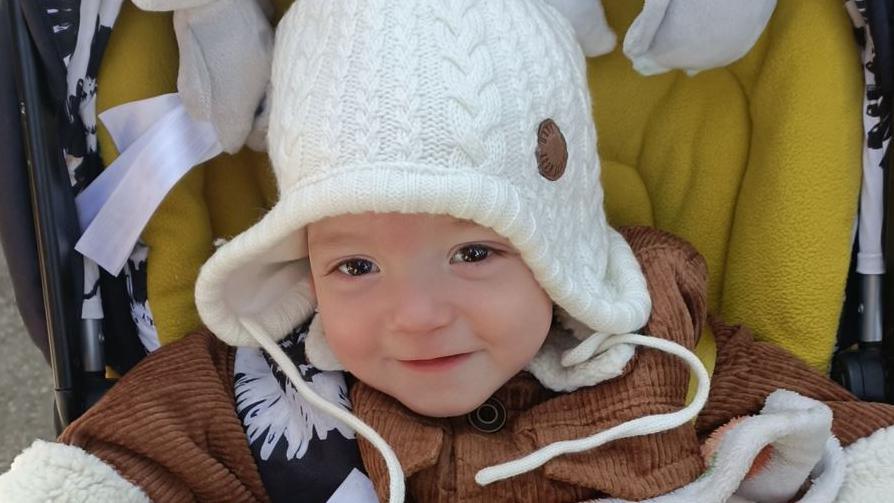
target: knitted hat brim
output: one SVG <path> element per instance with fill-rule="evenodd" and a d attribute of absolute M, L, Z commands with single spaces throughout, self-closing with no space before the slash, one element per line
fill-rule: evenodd
<path fill-rule="evenodd" d="M 541 286 L 555 303 L 571 316 L 596 331 L 612 333 L 627 333 L 641 328 L 648 319 L 651 302 L 639 265 L 626 241 L 610 227 L 607 237 L 596 231 L 590 236 L 570 236 L 561 243 L 550 243 L 538 229 L 525 195 L 501 178 L 413 163 L 378 163 L 332 170 L 303 180 L 300 184 L 282 193 L 279 201 L 260 221 L 219 248 L 201 269 L 195 288 L 196 305 L 203 322 L 224 342 L 237 346 L 258 346 L 245 324 L 246 320 L 263 328 L 272 339 L 279 340 L 312 316 L 315 299 L 309 283 L 310 268 L 307 258 L 306 225 L 328 217 L 362 212 L 442 214 L 468 220 L 492 229 L 509 240 L 515 246 Z M 575 257 L 584 260 L 598 251 L 607 255 L 608 263 L 604 271 L 580 264 L 561 264 L 557 257 Z M 563 247 L 576 246 L 575 250 L 557 250 Z"/>

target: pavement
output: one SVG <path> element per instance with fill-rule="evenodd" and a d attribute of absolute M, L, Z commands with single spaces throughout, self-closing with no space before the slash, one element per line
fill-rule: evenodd
<path fill-rule="evenodd" d="M 0 473 L 7 471 L 12 460 L 21 450 L 38 438 L 49 440 L 55 438 L 52 409 L 53 405 L 53 382 L 50 368 L 45 362 L 40 352 L 32 343 L 25 330 L 15 303 L 11 282 L 5 259 L 0 250 Z"/>

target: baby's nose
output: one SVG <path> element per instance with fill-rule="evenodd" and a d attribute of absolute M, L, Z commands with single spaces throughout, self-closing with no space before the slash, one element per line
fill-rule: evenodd
<path fill-rule="evenodd" d="M 394 286 L 391 296 L 391 320 L 392 330 L 398 333 L 417 334 L 426 334 L 450 324 L 453 317 L 453 308 L 436 281 L 430 278 L 422 279 L 417 279 L 410 281 L 401 281 Z"/>

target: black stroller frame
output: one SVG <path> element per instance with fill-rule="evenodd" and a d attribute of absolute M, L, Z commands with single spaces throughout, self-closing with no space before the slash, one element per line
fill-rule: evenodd
<path fill-rule="evenodd" d="M 8 52 L 12 60 L 0 79 L 0 173 L 7 184 L 7 192 L 0 201 L 0 235 L 15 284 L 18 305 L 30 335 L 52 365 L 57 428 L 63 428 L 89 408 L 112 383 L 105 378 L 104 348 L 110 341 L 97 322 L 81 319 L 83 283 L 83 258 L 73 248 L 80 234 L 72 187 L 62 154 L 60 134 L 66 92 L 52 87 L 50 77 L 66 70 L 60 61 L 54 61 L 36 41 L 33 32 L 36 14 L 45 2 L 34 0 L 0 0 L 0 59 Z M 861 398 L 894 402 L 893 368 L 894 312 L 883 309 L 883 298 L 894 299 L 894 275 L 886 274 L 875 299 L 861 298 L 862 280 L 852 266 L 839 336 L 839 349 L 831 375 Z M 888 105 L 894 97 L 894 0 L 864 0 L 876 49 L 879 93 Z M 869 322 L 865 307 L 875 305 L 883 315 L 884 343 L 859 336 L 861 326 Z M 884 245 L 886 262 L 894 265 L 894 207 L 886 203 Z M 891 201 L 894 179 L 890 168 L 885 171 L 886 201 Z"/>

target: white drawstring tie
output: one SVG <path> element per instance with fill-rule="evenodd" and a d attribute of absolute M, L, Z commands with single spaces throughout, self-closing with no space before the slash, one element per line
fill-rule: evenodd
<path fill-rule="evenodd" d="M 642 417 L 626 422 L 585 438 L 555 442 L 519 459 L 482 469 L 475 476 L 476 482 L 482 486 L 534 470 L 560 455 L 576 453 L 592 449 L 619 439 L 656 433 L 672 429 L 691 421 L 699 412 L 707 401 L 709 389 L 709 378 L 707 370 L 695 354 L 677 343 L 639 334 L 620 334 L 614 335 L 597 332 L 564 354 L 561 361 L 563 366 L 572 366 L 582 363 L 614 346 L 621 344 L 631 344 L 649 347 L 672 354 L 684 360 L 696 376 L 698 383 L 697 391 L 691 403 L 679 411 Z"/>
<path fill-rule="evenodd" d="M 389 445 L 376 431 L 350 412 L 326 400 L 313 391 L 301 377 L 296 367 L 292 361 L 283 351 L 276 342 L 271 339 L 262 328 L 252 321 L 243 319 L 242 324 L 267 353 L 279 366 L 294 386 L 300 395 L 313 406 L 343 422 L 371 443 L 381 454 L 385 461 L 389 476 L 389 503 L 403 503 L 405 496 L 405 483 L 403 471 L 396 455 Z"/>

